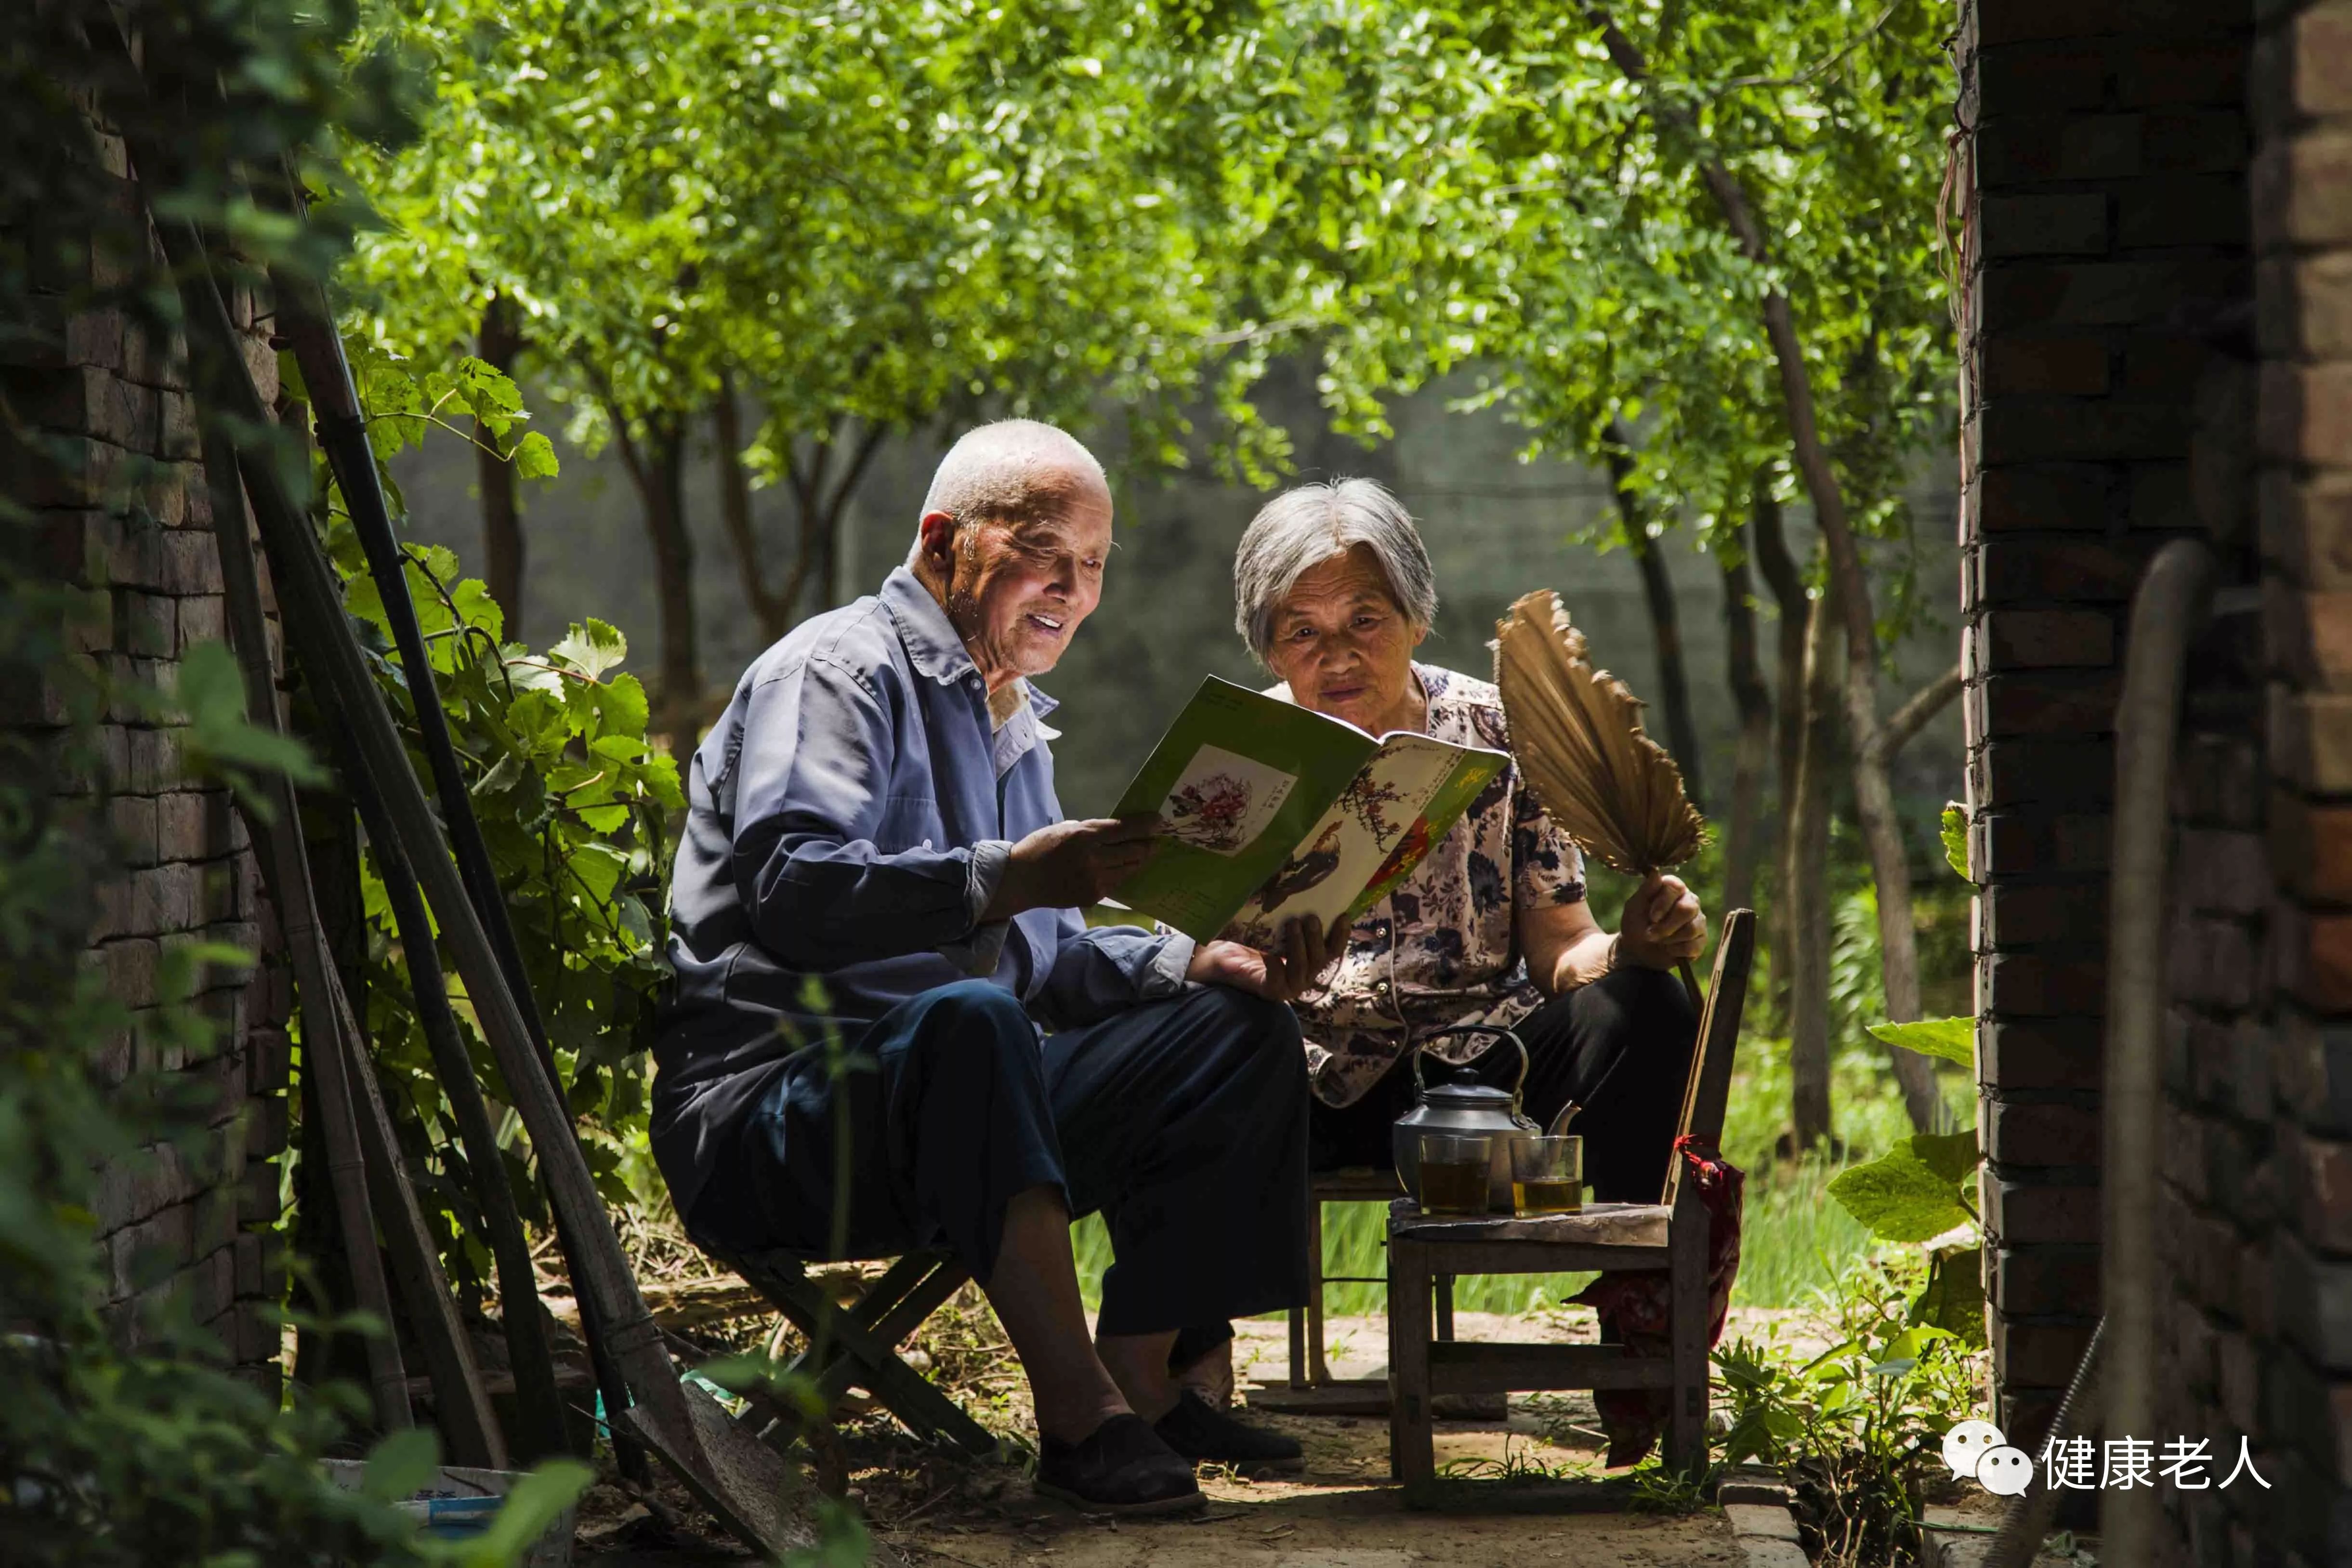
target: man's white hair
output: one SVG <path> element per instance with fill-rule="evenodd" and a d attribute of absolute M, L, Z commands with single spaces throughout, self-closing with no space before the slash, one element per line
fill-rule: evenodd
<path fill-rule="evenodd" d="M 977 426 L 961 437 L 940 460 L 923 502 L 922 515 L 943 511 L 956 520 L 957 526 L 977 520 L 1024 521 L 1037 514 L 1040 502 L 1059 503 L 1070 495 L 1069 476 L 1087 477 L 1108 489 L 1101 463 L 1076 439 L 1055 426 L 1029 419 L 1008 419 Z M 908 556 L 909 566 L 919 558 L 922 543 L 919 529 Z"/>

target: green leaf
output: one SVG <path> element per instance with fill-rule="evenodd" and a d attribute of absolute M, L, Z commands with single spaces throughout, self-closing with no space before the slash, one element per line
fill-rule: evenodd
<path fill-rule="evenodd" d="M 1946 1134 L 1916 1134 L 1907 1141 L 1912 1152 L 1933 1172 L 1955 1184 L 1964 1181 L 1974 1173 L 1981 1158 L 1975 1133 L 1970 1131 Z"/>
<path fill-rule="evenodd" d="M 1921 1242 L 1970 1220 L 1969 1211 L 1958 1200 L 1957 1178 L 1933 1167 L 1912 1148 L 1919 1140 L 1907 1140 L 1876 1161 L 1845 1170 L 1829 1183 L 1828 1193 L 1859 1222 L 1879 1238 L 1899 1242 Z"/>
<path fill-rule="evenodd" d="M 189 721 L 184 742 L 191 767 L 226 778 L 249 805 L 267 811 L 267 797 L 253 786 L 252 773 L 283 773 L 299 785 L 321 782 L 326 775 L 299 740 L 248 722 L 245 680 L 235 656 L 223 642 L 202 642 L 185 648 L 178 667 L 174 702 Z"/>
<path fill-rule="evenodd" d="M 531 431 L 524 434 L 514 449 L 512 458 L 518 474 L 524 479 L 551 479 L 558 476 L 560 466 L 556 452 L 549 437 L 541 432 Z"/>
<path fill-rule="evenodd" d="M 414 1427 L 386 1436 L 371 1450 L 363 1474 L 362 1490 L 367 1496 L 380 1501 L 398 1500 L 430 1486 L 436 1479 L 441 1463 L 437 1434 L 431 1427 Z"/>
<path fill-rule="evenodd" d="M 601 678 L 606 670 L 616 668 L 625 659 L 627 649 L 626 638 L 618 629 L 600 620 L 591 618 L 571 626 L 567 635 L 550 650 L 551 656 L 593 678 Z"/>
<path fill-rule="evenodd" d="M 1974 1068 L 1976 1021 L 1971 1017 L 1959 1016 L 1897 1024 L 1867 1025 L 1868 1033 L 1884 1043 Z"/>
<path fill-rule="evenodd" d="M 1947 862 L 1964 879 L 1973 880 L 1969 868 L 1968 853 L 1969 822 L 1965 806 L 1957 802 L 1948 802 L 1941 814 L 1940 837 Z"/>
<path fill-rule="evenodd" d="M 1946 1330 L 1972 1349 L 1982 1349 L 1986 1343 L 1982 1279 L 1982 1248 L 1976 1247 L 1939 1249 L 1931 1256 L 1929 1281 L 1910 1310 L 1909 1321 Z"/>

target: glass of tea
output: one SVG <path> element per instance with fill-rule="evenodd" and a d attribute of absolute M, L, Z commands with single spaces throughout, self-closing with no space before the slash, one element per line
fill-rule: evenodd
<path fill-rule="evenodd" d="M 1510 1143 L 1515 1214 L 1524 1216 L 1578 1212 L 1581 1207 L 1581 1140 L 1580 1136 L 1524 1137 Z"/>
<path fill-rule="evenodd" d="M 1482 1215 L 1487 1212 L 1492 1141 L 1489 1136 L 1425 1133 L 1420 1139 L 1420 1205 L 1425 1215 Z"/>

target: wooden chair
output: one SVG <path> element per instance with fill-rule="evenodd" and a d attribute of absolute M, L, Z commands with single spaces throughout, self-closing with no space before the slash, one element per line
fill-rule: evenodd
<path fill-rule="evenodd" d="M 863 1387 L 918 1436 L 940 1437 L 977 1456 L 992 1453 L 997 1439 L 900 1356 L 898 1350 L 922 1322 L 971 1278 L 946 1252 L 926 1251 L 900 1257 L 851 1305 L 844 1309 L 807 1275 L 802 1260 L 792 1253 L 771 1251 L 723 1256 L 719 1258 L 750 1283 L 808 1339 L 811 1346 L 787 1370 L 813 1376 L 828 1408 L 852 1386 Z M 785 1414 L 767 1400 L 755 1400 L 750 1418 L 765 1425 Z"/>
<path fill-rule="evenodd" d="M 1671 1160 L 1662 1199 L 1657 1205 L 1594 1205 L 1579 1214 L 1530 1217 L 1426 1218 L 1406 1196 L 1393 1200 L 1388 1231 L 1391 1470 L 1412 1490 L 1435 1479 L 1432 1401 L 1439 1395 L 1566 1389 L 1657 1388 L 1671 1391 L 1665 1454 L 1669 1466 L 1691 1468 L 1703 1458 L 1708 1394 L 1708 1219 L 1695 1184 L 1683 1182 L 1684 1161 Z M 1433 1331 L 1432 1299 L 1437 1279 L 1463 1274 L 1524 1274 L 1646 1269 L 1664 1271 L 1669 1276 L 1671 1354 L 1639 1358 L 1614 1345 L 1462 1342 Z M 1754 941 L 1754 911 L 1740 909 L 1725 919 L 1679 1123 L 1679 1131 L 1711 1144 L 1720 1138 Z"/>

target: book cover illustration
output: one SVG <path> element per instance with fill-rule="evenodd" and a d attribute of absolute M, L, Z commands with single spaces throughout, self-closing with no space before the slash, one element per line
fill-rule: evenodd
<path fill-rule="evenodd" d="M 1349 921 L 1387 892 L 1448 831 L 1480 789 L 1509 764 L 1507 756 L 1403 731 L 1377 739 L 1345 722 L 1210 677 L 1176 720 L 1122 797 L 1115 815 L 1158 814 L 1168 826 L 1147 862 L 1117 890 L 1116 900 L 1204 941 L 1220 936 L 1270 946 L 1283 923 L 1295 917 Z"/>

